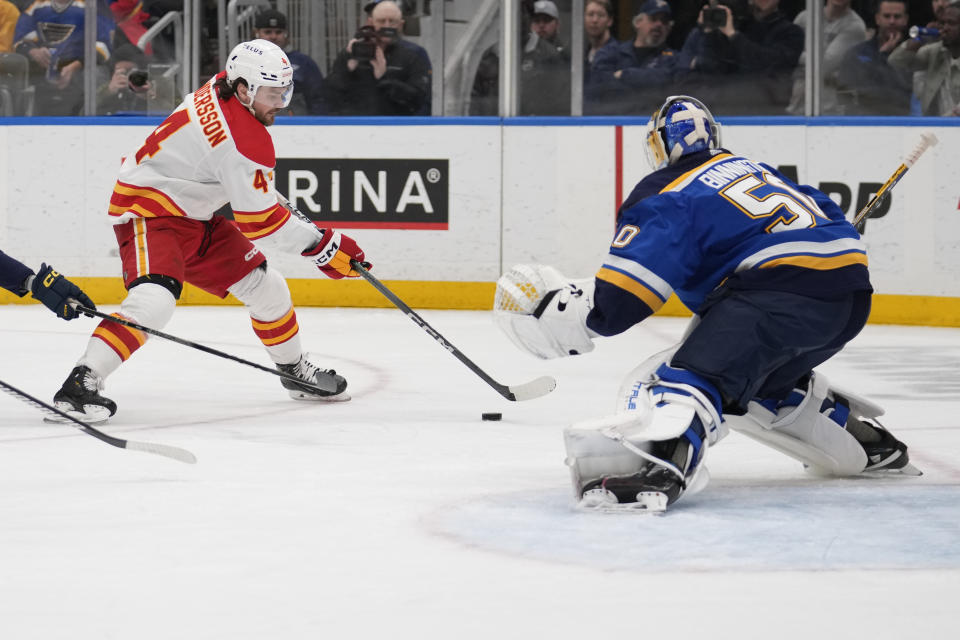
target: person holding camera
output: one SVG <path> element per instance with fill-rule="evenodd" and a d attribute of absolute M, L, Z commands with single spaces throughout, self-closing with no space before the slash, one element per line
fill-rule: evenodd
<path fill-rule="evenodd" d="M 407 116 L 431 114 L 431 90 L 432 68 L 425 50 L 402 39 L 403 15 L 398 3 L 384 0 L 373 5 L 367 24 L 360 28 L 334 62 L 328 80 L 331 112 L 338 115 L 361 116 Z"/>
<path fill-rule="evenodd" d="M 730 115 L 767 115 L 783 113 L 789 102 L 792 89 L 792 75 L 804 47 L 804 32 L 779 11 L 779 0 L 723 0 L 723 4 L 716 4 L 712 1 L 701 11 L 696 28 L 691 31 L 684 44 L 679 65 L 684 73 L 683 91 L 700 95 Z"/>
<path fill-rule="evenodd" d="M 119 46 L 108 61 L 106 66 L 110 74 L 109 80 L 100 85 L 97 92 L 97 115 L 113 115 L 124 112 L 146 112 L 148 108 L 148 94 L 152 88 L 148 77 L 146 56 L 142 50 L 130 43 Z"/>

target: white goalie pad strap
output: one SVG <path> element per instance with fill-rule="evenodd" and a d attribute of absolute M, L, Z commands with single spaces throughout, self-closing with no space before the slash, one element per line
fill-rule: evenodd
<path fill-rule="evenodd" d="M 819 410 L 830 392 L 828 379 L 816 372 L 812 377 L 803 401 L 799 405 L 780 410 L 775 414 L 756 402 L 749 403 L 747 414 L 743 416 L 727 416 L 727 422 L 731 428 L 804 463 L 810 472 L 820 475 L 839 476 L 856 475 L 863 471 L 869 461 L 862 445 L 847 430 Z M 865 407 L 880 408 L 867 401 Z"/>
<path fill-rule="evenodd" d="M 593 335 L 586 326 L 586 319 L 592 306 L 592 280 L 587 287 L 579 287 L 575 284 L 569 283 L 548 293 L 542 300 L 533 315 L 502 311 L 495 311 L 495 321 L 502 331 L 519 347 L 537 357 L 547 359 L 587 353 L 594 349 Z"/>

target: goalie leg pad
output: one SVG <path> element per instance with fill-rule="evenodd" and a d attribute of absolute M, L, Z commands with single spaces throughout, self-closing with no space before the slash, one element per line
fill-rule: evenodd
<path fill-rule="evenodd" d="M 709 475 L 703 463 L 708 446 L 719 441 L 726 433 L 719 411 L 719 399 L 711 385 L 694 374 L 661 364 L 655 376 L 624 386 L 618 401 L 621 411 L 611 416 L 577 424 L 565 430 L 566 462 L 570 469 L 575 494 L 581 508 L 614 509 L 617 504 L 629 509 L 659 510 L 657 506 L 675 502 L 685 493 L 694 493 L 706 487 Z"/>
<path fill-rule="evenodd" d="M 806 389 L 796 391 L 774 408 L 770 403 L 751 401 L 746 415 L 727 417 L 731 428 L 804 463 L 809 471 L 817 475 L 846 476 L 860 474 L 869 463 L 863 445 L 845 428 L 849 415 L 849 408 L 834 402 L 827 379 L 823 374 L 813 373 Z M 883 413 L 880 408 L 864 400 L 858 404 L 873 413 Z"/>

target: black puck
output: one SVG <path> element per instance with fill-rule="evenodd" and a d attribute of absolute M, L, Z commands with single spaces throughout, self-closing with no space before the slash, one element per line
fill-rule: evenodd
<path fill-rule="evenodd" d="M 498 421 L 502 419 L 502 413 L 481 413 L 482 420 L 487 421 Z"/>

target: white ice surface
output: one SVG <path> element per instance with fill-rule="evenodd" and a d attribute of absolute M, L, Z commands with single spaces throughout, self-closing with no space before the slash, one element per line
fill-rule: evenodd
<path fill-rule="evenodd" d="M 299 309 L 304 346 L 349 379 L 353 401 L 338 405 L 295 402 L 264 372 L 154 338 L 106 383 L 120 411 L 102 430 L 120 437 L 187 447 L 200 459 L 194 466 L 109 446 L 68 426 L 44 424 L 38 410 L 0 393 L 0 640 L 418 638 L 765 638 L 953 638 L 960 624 L 960 330 L 871 326 L 822 370 L 887 408 L 886 424 L 909 445 L 922 478 L 822 480 L 806 476 L 798 463 L 734 433 L 710 453 L 711 485 L 661 516 L 584 514 L 573 511 L 560 430 L 568 423 L 608 413 L 621 377 L 646 356 L 671 344 L 683 332 L 683 320 L 653 319 L 581 357 L 543 363 L 518 352 L 497 332 L 488 313 L 423 311 L 422 315 L 495 379 L 512 385 L 549 373 L 560 381 L 555 393 L 526 403 L 507 402 L 396 310 Z M 38 307 L 0 306 L 0 379 L 48 401 L 71 368 L 96 323 L 86 318 L 65 324 Z M 269 364 L 241 309 L 183 307 L 164 330 L 262 364 Z M 481 422 L 481 412 L 503 412 L 503 422 Z"/>

